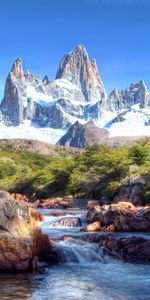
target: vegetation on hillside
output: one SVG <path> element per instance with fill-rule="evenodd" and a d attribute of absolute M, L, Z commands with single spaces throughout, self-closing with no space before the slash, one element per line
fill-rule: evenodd
<path fill-rule="evenodd" d="M 88 147 L 83 152 L 72 153 L 65 151 L 55 151 L 47 155 L 41 155 L 29 152 L 25 150 L 17 150 L 9 146 L 4 146 L 0 148 L 0 189 L 7 190 L 13 192 L 19 192 L 31 194 L 36 193 L 37 196 L 45 198 L 56 195 L 66 196 L 70 195 L 77 196 L 89 196 L 96 198 L 103 196 L 108 196 L 112 198 L 117 194 L 121 186 L 132 176 L 140 176 L 146 178 L 144 193 L 145 197 L 149 198 L 149 192 L 150 188 L 149 184 L 150 180 L 150 141 L 149 140 L 126 147 L 113 148 L 101 145 L 96 145 Z"/>

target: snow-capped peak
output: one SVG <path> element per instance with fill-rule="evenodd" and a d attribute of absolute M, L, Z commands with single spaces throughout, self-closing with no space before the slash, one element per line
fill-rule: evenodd
<path fill-rule="evenodd" d="M 108 97 L 105 91 L 103 84 L 99 75 L 96 60 L 90 60 L 86 50 L 83 45 L 79 45 L 72 51 L 62 58 L 55 80 L 50 81 L 47 75 L 42 80 L 35 74 L 23 71 L 22 60 L 19 58 L 15 60 L 6 81 L 5 92 L 1 105 L 0 118 L 1 118 L 0 125 L 5 133 L 0 132 L 0 138 L 5 136 L 9 137 L 14 136 L 16 131 L 16 137 L 28 137 L 33 138 L 38 136 L 38 139 L 51 141 L 51 138 L 43 137 L 43 133 L 47 132 L 51 134 L 52 138 L 52 142 L 54 142 L 54 136 L 59 136 L 68 130 L 69 127 L 77 121 L 84 124 L 90 120 L 94 121 L 96 125 L 102 128 L 107 128 L 112 136 L 117 135 L 150 135 L 150 95 L 145 84 L 142 80 L 137 83 L 132 83 L 129 87 L 121 91 L 115 88 Z M 31 134 L 29 134 L 29 128 L 31 128 Z M 13 126 L 17 126 L 14 131 Z"/>

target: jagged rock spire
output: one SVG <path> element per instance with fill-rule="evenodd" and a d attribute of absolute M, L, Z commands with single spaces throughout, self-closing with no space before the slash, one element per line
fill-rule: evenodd
<path fill-rule="evenodd" d="M 46 74 L 42 81 L 44 85 L 47 85 L 49 82 L 48 76 Z"/>
<path fill-rule="evenodd" d="M 136 83 L 131 83 L 130 87 L 125 90 L 122 90 L 120 91 L 115 88 L 111 93 L 108 100 L 107 105 L 108 106 L 104 108 L 115 110 L 129 109 L 132 106 L 136 104 L 140 104 L 142 106 L 149 106 L 150 98 L 147 88 L 144 81 L 140 80 L 142 81 L 140 81 Z"/>
<path fill-rule="evenodd" d="M 22 87 L 22 79 L 24 75 L 22 66 L 22 62 L 21 58 L 17 58 L 14 62 L 11 70 L 8 75 L 5 86 L 5 90 L 4 97 L 1 104 L 1 109 L 5 117 L 8 121 L 8 123 L 11 123 L 15 125 L 19 125 L 23 120 L 23 106 Z"/>
<path fill-rule="evenodd" d="M 101 100 L 106 97 L 106 95 L 103 84 L 100 78 L 97 67 L 96 60 L 90 60 L 86 50 L 84 46 L 80 45 L 78 45 L 73 51 L 68 54 L 64 56 L 60 63 L 58 71 L 56 75 L 56 79 L 60 79 L 63 78 L 68 80 L 77 85 L 82 91 L 84 100 L 87 101 Z"/>
<path fill-rule="evenodd" d="M 22 78 L 23 74 L 22 59 L 20 58 L 18 58 L 14 61 L 11 71 L 16 78 Z"/>

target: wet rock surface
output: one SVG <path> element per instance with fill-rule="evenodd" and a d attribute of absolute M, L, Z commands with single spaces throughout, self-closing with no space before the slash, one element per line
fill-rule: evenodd
<path fill-rule="evenodd" d="M 39 227 L 39 223 L 42 219 L 39 213 L 29 206 L 24 201 L 20 200 L 13 200 L 10 194 L 1 190 L 0 195 L 0 270 L 21 271 L 28 271 L 36 269 L 37 265 L 37 257 L 41 258 L 40 257 L 42 253 L 46 252 L 45 248 L 49 249 L 48 242 L 46 244 L 46 238 L 44 239 Z M 36 252 L 32 250 L 36 248 Z M 37 239 L 38 241 L 38 248 L 37 245 Z"/>
<path fill-rule="evenodd" d="M 32 246 L 32 240 L 29 238 L 25 238 L 17 236 L 1 230 L 0 233 L 0 271 L 2 270 L 21 271 L 25 271 L 30 269 L 30 265 L 32 258 L 32 250 L 31 252 Z"/>
<path fill-rule="evenodd" d="M 112 256 L 116 258 L 130 262 L 138 262 L 143 263 L 141 262 L 146 262 L 150 263 L 150 240 L 140 237 L 120 238 L 116 238 L 112 236 L 104 236 L 99 238 L 99 243 L 100 247 L 104 247 L 103 248 L 104 253 Z"/>
<path fill-rule="evenodd" d="M 96 221 L 92 223 L 87 225 L 87 226 L 81 229 L 81 232 L 94 232 L 102 230 L 101 229 L 101 225 L 99 221 Z"/>
<path fill-rule="evenodd" d="M 60 219 L 59 220 L 54 222 L 53 227 L 80 227 L 82 223 L 80 218 L 78 217 L 64 217 Z"/>
<path fill-rule="evenodd" d="M 150 231 L 150 207 L 148 206 L 142 207 L 137 207 L 130 203 L 126 202 L 120 202 L 116 204 L 98 206 L 94 206 L 96 207 L 90 209 L 87 214 L 87 221 L 88 223 L 92 223 L 98 221 L 100 222 L 101 227 L 101 231 L 109 231 L 108 228 L 110 229 L 113 228 L 113 231 L 130 231 Z"/>

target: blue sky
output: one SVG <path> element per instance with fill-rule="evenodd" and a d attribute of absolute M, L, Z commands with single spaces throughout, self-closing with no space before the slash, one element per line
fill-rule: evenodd
<path fill-rule="evenodd" d="M 150 0 L 6 0 L 0 2 L 0 97 L 2 97 L 4 84 L 7 75 L 15 58 L 22 57 L 25 69 L 38 74 L 42 77 L 47 73 L 51 80 L 54 78 L 60 61 L 63 55 L 67 53 L 71 50 L 78 44 L 83 44 L 86 48 L 91 58 L 96 58 L 99 70 L 107 92 L 109 93 L 114 86 L 123 89 L 129 85 L 132 81 L 144 80 L 149 87 L 150 79 Z"/>

